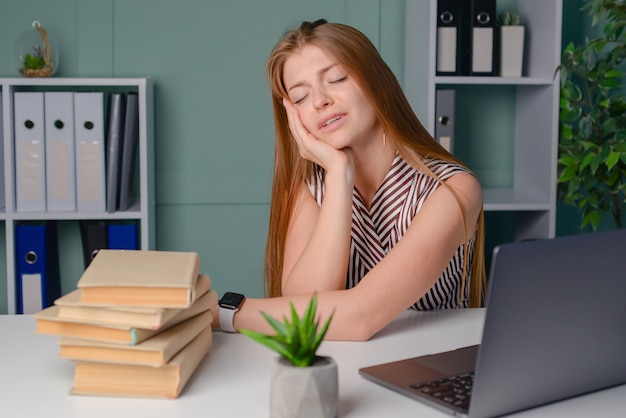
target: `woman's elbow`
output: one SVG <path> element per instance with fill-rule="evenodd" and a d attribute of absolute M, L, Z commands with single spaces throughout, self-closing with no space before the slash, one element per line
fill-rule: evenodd
<path fill-rule="evenodd" d="M 353 320 L 348 321 L 344 324 L 337 324 L 338 326 L 333 329 L 329 329 L 329 335 L 326 339 L 340 341 L 349 341 L 362 342 L 367 341 L 373 337 L 382 327 L 377 326 L 370 321 L 361 318 Z"/>
<path fill-rule="evenodd" d="M 376 334 L 377 330 L 365 329 L 363 329 L 356 333 L 355 333 L 353 341 L 362 342 L 368 341 L 369 340 Z"/>

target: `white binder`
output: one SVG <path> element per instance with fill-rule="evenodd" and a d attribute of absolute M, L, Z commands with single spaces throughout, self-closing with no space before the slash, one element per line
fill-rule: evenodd
<path fill-rule="evenodd" d="M 45 158 L 44 99 L 44 92 L 14 92 L 14 111 L 16 170 L 16 211 L 21 212 L 46 212 Z"/>
<path fill-rule="evenodd" d="M 44 96 L 45 106 L 46 168 L 46 195 L 48 211 L 76 211 L 75 161 L 74 128 L 74 108 L 72 92 L 46 92 Z"/>
<path fill-rule="evenodd" d="M 74 92 L 74 108 L 76 167 L 76 187 L 77 210 L 88 212 L 105 212 L 106 204 L 105 178 L 104 103 L 104 92 Z"/>

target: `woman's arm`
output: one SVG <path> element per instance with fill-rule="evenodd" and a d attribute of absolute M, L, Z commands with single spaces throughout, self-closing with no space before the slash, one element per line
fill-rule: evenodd
<path fill-rule="evenodd" d="M 344 289 L 349 257 L 351 219 L 352 191 L 345 186 L 337 185 L 336 189 L 344 190 L 333 190 L 334 183 L 328 180 L 325 200 L 320 208 L 306 186 L 302 185 L 286 236 L 282 283 L 282 294 L 286 296 L 317 291 Z"/>
<path fill-rule="evenodd" d="M 352 289 L 324 291 L 318 292 L 318 312 L 322 319 L 335 312 L 325 339 L 336 340 L 366 340 L 370 338 L 426 293 L 438 279 L 459 246 L 473 235 L 482 203 L 480 187 L 476 179 L 471 174 L 460 173 L 447 180 L 447 184 L 456 191 L 466 214 L 466 223 L 462 221 L 461 211 L 455 197 L 448 188 L 441 186 L 426 200 L 405 234 L 389 254 Z M 235 316 L 234 322 L 237 329 L 243 328 L 272 333 L 271 329 L 260 314 L 261 310 L 279 319 L 289 312 L 289 301 L 293 302 L 298 312 L 303 312 L 311 296 L 310 293 L 277 298 L 263 299 L 249 299 Z M 216 313 L 214 323 L 218 322 Z"/>
<path fill-rule="evenodd" d="M 287 296 L 318 291 L 342 289 L 345 285 L 345 280 L 349 257 L 352 208 L 352 194 L 354 186 L 354 164 L 350 150 L 338 150 L 312 136 L 303 125 L 296 110 L 290 102 L 285 101 L 291 131 L 298 145 L 302 157 L 323 167 L 326 171 L 325 184 L 326 190 L 323 204 L 319 207 L 304 182 L 300 187 L 286 237 L 282 279 L 281 284 L 282 294 Z"/>

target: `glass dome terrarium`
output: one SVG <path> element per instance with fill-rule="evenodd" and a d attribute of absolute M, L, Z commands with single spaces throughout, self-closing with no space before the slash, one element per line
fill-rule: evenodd
<path fill-rule="evenodd" d="M 58 67 L 58 47 L 55 39 L 47 34 L 46 30 L 42 27 L 39 21 L 32 22 L 33 29 L 22 33 L 17 39 L 15 45 L 15 61 L 16 67 L 20 74 L 26 77 L 48 77 L 53 75 L 56 71 Z"/>

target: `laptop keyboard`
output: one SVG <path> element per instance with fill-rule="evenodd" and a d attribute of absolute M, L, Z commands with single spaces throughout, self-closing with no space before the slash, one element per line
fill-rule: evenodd
<path fill-rule="evenodd" d="M 461 409 L 468 410 L 473 381 L 474 381 L 474 374 L 472 372 L 427 382 L 411 385 L 410 387 L 415 390 L 428 395 L 433 398 L 437 399 Z"/>

